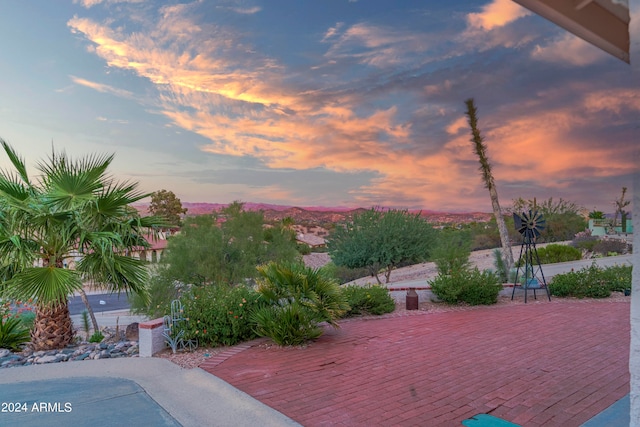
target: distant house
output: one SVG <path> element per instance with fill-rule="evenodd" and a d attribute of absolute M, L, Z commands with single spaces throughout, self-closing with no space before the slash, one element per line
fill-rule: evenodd
<path fill-rule="evenodd" d="M 313 234 L 308 234 L 298 233 L 296 236 L 296 241 L 308 245 L 311 249 L 315 248 L 326 247 L 326 241 L 324 238 L 317 236 Z"/>
<path fill-rule="evenodd" d="M 132 249 L 133 250 L 128 251 L 127 256 L 153 263 L 158 262 L 161 258 L 163 253 L 167 246 L 167 239 L 170 235 L 175 234 L 174 230 L 162 231 L 157 233 L 157 236 L 149 235 L 145 235 L 143 236 L 150 246 L 151 247 L 145 248 L 141 247 Z"/>
<path fill-rule="evenodd" d="M 623 230 L 621 225 L 613 226 L 614 222 L 613 218 L 595 219 L 589 219 L 588 227 L 591 232 L 592 236 L 618 235 L 623 234 L 629 234 L 633 233 L 633 224 L 629 215 L 625 223 L 625 229 Z"/>

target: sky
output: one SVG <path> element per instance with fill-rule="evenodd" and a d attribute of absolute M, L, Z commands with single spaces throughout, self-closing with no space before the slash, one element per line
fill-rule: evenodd
<path fill-rule="evenodd" d="M 56 149 L 77 158 L 96 153 L 116 155 L 110 172 L 119 180 L 139 181 L 141 191 L 171 190 L 184 202 L 230 203 L 234 200 L 300 206 L 385 207 L 447 211 L 491 211 L 491 202 L 480 175 L 465 114 L 465 100 L 473 97 L 502 207 L 509 207 L 515 198 L 567 200 L 592 210 L 611 212 L 623 186 L 631 188 L 640 113 L 640 89 L 633 81 L 631 67 L 509 0 L 410 1 L 406 0 L 243 0 L 162 1 L 152 0 L 3 0 L 0 9 L 0 137 L 13 146 L 32 168 Z M 0 168 L 11 166 L 5 154 L 1 153 Z"/>

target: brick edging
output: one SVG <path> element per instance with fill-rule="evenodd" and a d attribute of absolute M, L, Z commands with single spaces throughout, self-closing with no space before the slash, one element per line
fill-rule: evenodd
<path fill-rule="evenodd" d="M 264 343 L 269 340 L 266 338 L 258 338 L 253 340 L 236 345 L 221 352 L 209 358 L 198 366 L 205 370 L 208 368 L 214 368 L 225 361 L 231 357 L 244 351 L 250 348 Z"/>

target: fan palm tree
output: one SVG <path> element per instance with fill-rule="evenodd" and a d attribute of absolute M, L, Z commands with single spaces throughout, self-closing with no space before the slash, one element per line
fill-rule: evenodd
<path fill-rule="evenodd" d="M 24 161 L 6 141 L 0 139 L 1 144 L 15 170 L 0 170 L 0 265 L 1 293 L 10 298 L 34 301 L 36 317 L 31 336 L 32 346 L 37 350 L 61 348 L 73 341 L 73 331 L 68 305 L 68 296 L 82 290 L 83 280 L 90 280 L 110 292 L 136 293 L 145 298 L 147 273 L 143 262 L 125 255 L 128 250 L 149 246 L 143 235 L 163 223 L 159 217 L 141 217 L 129 205 L 149 195 L 136 191 L 137 183 L 117 182 L 106 172 L 114 157 L 110 155 L 92 155 L 76 160 L 55 152 L 45 161 L 37 164 L 37 170 L 42 173 L 37 180 L 30 179 Z M 78 260 L 75 269 L 66 268 L 74 260 Z"/>

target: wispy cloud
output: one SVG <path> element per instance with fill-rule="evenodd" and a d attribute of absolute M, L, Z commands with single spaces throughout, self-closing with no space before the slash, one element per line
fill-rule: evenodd
<path fill-rule="evenodd" d="M 254 7 L 244 8 L 239 8 L 237 7 L 229 9 L 233 11 L 240 14 L 250 14 L 248 15 L 254 14 L 259 12 L 263 9 L 262 8 L 255 6 Z"/>
<path fill-rule="evenodd" d="M 364 23 L 358 23 L 342 30 L 342 25 L 338 25 L 328 30 L 323 39 L 324 42 L 331 38 L 335 39 L 325 56 L 329 59 L 336 61 L 347 59 L 353 59 L 360 63 L 380 68 L 390 67 L 409 62 L 415 61 L 417 55 L 424 54 L 430 46 L 428 39 L 424 34 L 382 27 Z"/>
<path fill-rule="evenodd" d="M 80 4 L 84 7 L 88 9 L 99 4 L 105 4 L 128 3 L 141 3 L 147 0 L 73 0 L 74 4 Z"/>
<path fill-rule="evenodd" d="M 126 98 L 133 98 L 133 94 L 129 91 L 122 89 L 116 88 L 108 85 L 95 82 L 91 81 L 71 75 L 70 78 L 73 82 L 79 85 L 87 87 L 103 93 L 109 93 L 118 96 Z"/>
<path fill-rule="evenodd" d="M 128 120 L 120 119 L 110 119 L 105 117 L 99 116 L 95 118 L 97 119 L 96 120 L 103 122 L 121 124 L 128 124 L 129 122 Z"/>
<path fill-rule="evenodd" d="M 583 40 L 569 33 L 565 33 L 545 46 L 536 45 L 531 54 L 533 59 L 560 64 L 566 64 L 576 66 L 582 66 L 589 65 L 602 60 L 607 57 L 606 53 Z"/>
<path fill-rule="evenodd" d="M 344 23 L 343 22 L 339 22 L 334 25 L 336 26 L 331 27 L 326 31 L 324 36 L 322 39 L 323 42 L 327 41 L 338 34 L 340 30 L 344 25 Z"/>

